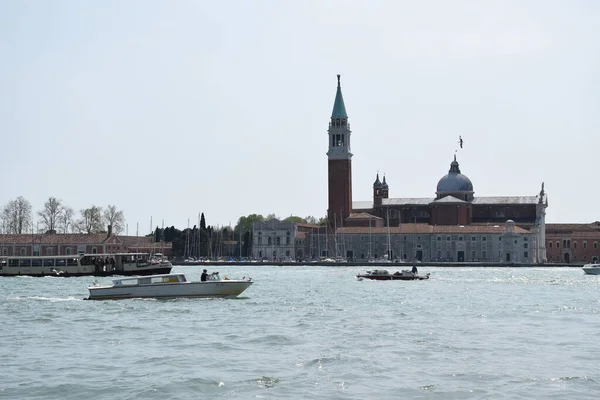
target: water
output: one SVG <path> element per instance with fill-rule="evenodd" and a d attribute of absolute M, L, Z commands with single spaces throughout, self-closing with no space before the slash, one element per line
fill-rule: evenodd
<path fill-rule="evenodd" d="M 205 299 L 82 301 L 93 278 L 0 278 L 0 399 L 182 399 L 215 398 L 238 399 L 488 399 L 595 399 L 600 396 L 599 337 L 600 327 L 600 277 L 584 275 L 579 268 L 420 268 L 420 273 L 431 272 L 430 281 L 358 281 L 354 276 L 366 268 L 344 267 L 283 267 L 252 265 L 218 267 L 222 275 L 233 277 L 251 276 L 255 282 L 239 299 Z M 199 279 L 201 267 L 175 267 L 173 272 L 185 272 L 190 279 Z"/>

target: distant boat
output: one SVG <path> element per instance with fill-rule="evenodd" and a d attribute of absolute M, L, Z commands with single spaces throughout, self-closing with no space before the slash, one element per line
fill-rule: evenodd
<path fill-rule="evenodd" d="M 430 274 L 428 273 L 425 275 L 420 275 L 411 271 L 407 270 L 398 271 L 393 274 L 390 274 L 389 271 L 380 269 L 373 270 L 367 271 L 363 274 L 358 274 L 356 277 L 361 280 L 363 279 L 378 280 L 424 280 L 429 279 Z"/>
<path fill-rule="evenodd" d="M 585 274 L 592 275 L 600 275 L 600 264 L 587 264 L 583 266 L 582 269 L 585 273 Z"/>
<path fill-rule="evenodd" d="M 140 298 L 177 298 L 182 297 L 186 298 L 205 297 L 236 297 L 247 289 L 253 283 L 251 278 L 238 280 L 220 279 L 218 273 L 213 273 L 208 281 L 202 281 L 188 282 L 183 273 L 168 274 L 119 279 L 113 280 L 113 286 L 101 286 L 97 284 L 88 287 L 89 291 L 88 300 L 110 300 Z"/>

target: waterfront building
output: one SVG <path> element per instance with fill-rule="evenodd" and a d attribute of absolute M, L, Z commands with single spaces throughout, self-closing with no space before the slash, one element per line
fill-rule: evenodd
<path fill-rule="evenodd" d="M 596 221 L 588 224 L 565 224 L 555 223 L 546 225 L 546 245 L 548 258 L 548 262 L 573 263 L 585 264 L 588 263 L 598 263 L 600 259 L 600 222 Z"/>
<path fill-rule="evenodd" d="M 328 129 L 328 226 L 325 232 L 320 230 L 311 232 L 310 249 L 322 249 L 317 253 L 310 251 L 312 257 L 345 257 L 355 260 L 383 257 L 390 259 L 433 261 L 438 260 L 463 262 L 476 261 L 538 263 L 546 261 L 545 215 L 548 202 L 543 183 L 538 194 L 523 196 L 475 196 L 474 186 L 469 178 L 461 172 L 456 154 L 451 162 L 449 171 L 438 181 L 434 196 L 427 198 L 389 197 L 390 187 L 385 175 L 381 181 L 378 173 L 373 186 L 373 198 L 367 201 L 352 201 L 352 155 L 350 145 L 350 127 L 338 75 L 337 89 Z M 368 235 L 370 239 L 370 251 L 366 251 Z"/>
<path fill-rule="evenodd" d="M 78 233 L 61 234 L 57 233 L 0 234 L 0 256 L 44 256 L 86 254 L 99 254 L 128 252 L 161 253 L 168 257 L 172 256 L 172 244 L 165 242 L 152 242 L 152 237 L 144 236 L 121 236 L 114 234 L 109 225 L 107 233 L 88 234 Z"/>
<path fill-rule="evenodd" d="M 290 261 L 300 259 L 304 259 L 306 254 L 305 245 L 306 234 L 312 230 L 319 228 L 315 225 L 280 221 L 275 219 L 265 222 L 254 222 L 252 226 L 252 258 L 260 260 L 267 260 Z"/>

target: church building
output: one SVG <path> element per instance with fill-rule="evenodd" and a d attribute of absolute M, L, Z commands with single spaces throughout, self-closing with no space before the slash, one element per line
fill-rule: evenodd
<path fill-rule="evenodd" d="M 328 129 L 328 227 L 326 235 L 312 235 L 307 253 L 315 257 L 347 258 L 356 261 L 370 259 L 472 262 L 477 261 L 519 263 L 540 263 L 546 261 L 545 217 L 548 201 L 543 182 L 538 194 L 521 196 L 476 196 L 473 183 L 461 170 L 456 156 L 451 160 L 448 172 L 440 178 L 432 196 L 424 198 L 390 197 L 390 187 L 385 175 L 381 180 L 378 173 L 373 184 L 373 198 L 365 201 L 352 201 L 352 171 L 351 132 L 338 74 L 336 95 Z"/>

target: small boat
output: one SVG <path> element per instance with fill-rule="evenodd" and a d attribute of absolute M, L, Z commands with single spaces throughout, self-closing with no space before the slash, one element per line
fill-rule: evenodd
<path fill-rule="evenodd" d="M 357 275 L 357 278 L 361 280 L 363 279 L 380 280 L 424 280 L 429 279 L 430 274 L 428 273 L 425 275 L 420 275 L 409 270 L 396 271 L 395 273 L 391 274 L 387 270 L 379 269 L 374 270 L 366 271 L 366 273 Z"/>
<path fill-rule="evenodd" d="M 582 268 L 585 273 L 585 274 L 594 275 L 600 275 L 600 264 L 587 264 L 582 267 Z"/>
<path fill-rule="evenodd" d="M 186 298 L 203 297 L 235 297 L 242 293 L 253 283 L 251 278 L 238 280 L 234 280 L 226 278 L 221 279 L 218 272 L 210 275 L 208 281 L 187 281 L 185 275 L 181 273 L 155 275 L 116 279 L 111 286 L 102 286 L 96 283 L 88 287 L 89 297 L 85 300 L 110 300 L 140 298 L 177 298 L 182 297 Z"/>

